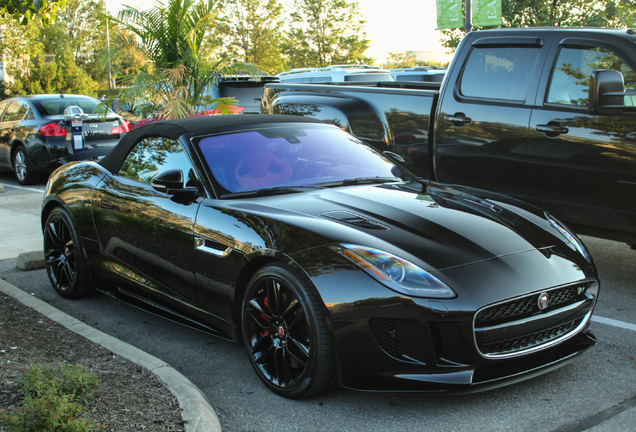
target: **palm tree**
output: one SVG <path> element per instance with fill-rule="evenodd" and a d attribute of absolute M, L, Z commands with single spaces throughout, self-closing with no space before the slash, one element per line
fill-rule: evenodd
<path fill-rule="evenodd" d="M 209 88 L 214 85 L 215 77 L 245 71 L 256 76 L 257 67 L 247 64 L 230 64 L 230 59 L 226 58 L 214 61 L 204 56 L 202 47 L 205 39 L 214 28 L 217 21 L 218 5 L 217 0 L 172 0 L 166 6 L 159 1 L 153 9 L 146 11 L 140 11 L 129 6 L 122 10 L 114 20 L 119 24 L 119 30 L 115 32 L 112 42 L 111 56 L 115 57 L 134 50 L 142 54 L 146 64 L 140 66 L 140 71 L 122 78 L 124 88 L 117 97 L 121 100 L 136 102 L 135 113 L 144 117 L 151 115 L 156 117 L 175 118 L 188 116 L 212 104 L 218 107 L 220 112 L 229 112 L 228 106 L 236 102 L 232 99 L 224 98 L 211 100 L 207 93 Z"/>

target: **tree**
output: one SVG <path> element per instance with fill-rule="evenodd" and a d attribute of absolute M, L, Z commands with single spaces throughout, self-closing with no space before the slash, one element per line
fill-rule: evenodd
<path fill-rule="evenodd" d="M 95 55 L 101 45 L 105 40 L 105 32 L 99 30 L 104 27 L 105 6 L 104 0 L 94 1 L 88 0 L 67 0 L 67 6 L 59 11 L 54 26 L 61 27 L 66 36 L 75 61 L 80 67 L 85 67 L 90 63 L 94 61 Z"/>
<path fill-rule="evenodd" d="M 19 20 L 20 24 L 25 25 L 33 21 L 36 16 L 40 17 L 42 23 L 46 25 L 53 21 L 57 10 L 65 6 L 65 0 L 35 0 L 31 1 L 27 0 L 0 0 L 0 15 L 8 14 Z"/>
<path fill-rule="evenodd" d="M 31 52 L 31 73 L 28 82 L 24 81 L 25 86 L 34 92 L 38 89 L 51 89 L 68 92 L 71 88 L 76 92 L 95 95 L 100 84 L 103 88 L 106 84 L 106 66 L 101 64 L 102 47 L 105 47 L 106 39 L 104 33 L 101 29 L 105 18 L 104 0 L 95 1 L 67 0 L 65 8 L 57 11 L 55 22 L 41 29 L 35 40 L 42 48 Z M 52 83 L 45 82 L 51 73 L 51 69 L 65 74 Z M 75 76 L 76 83 L 63 83 L 66 76 Z M 37 56 L 41 52 L 47 55 L 47 61 L 56 65 L 45 65 L 45 59 Z"/>
<path fill-rule="evenodd" d="M 47 62 L 44 55 L 40 55 L 32 59 L 29 78 L 24 78 L 22 84 L 27 94 L 52 93 L 66 93 L 81 94 L 95 96 L 96 94 L 97 85 L 88 74 L 75 63 L 71 52 L 68 51 L 56 57 L 55 61 Z"/>
<path fill-rule="evenodd" d="M 363 31 L 364 22 L 361 18 L 357 2 L 349 3 L 345 0 L 295 0 L 295 11 L 291 13 L 292 27 L 287 33 L 283 49 L 284 53 L 293 67 L 323 67 L 333 64 L 345 64 L 372 63 L 373 59 L 364 56 L 364 52 L 368 49 L 370 42 Z"/>
<path fill-rule="evenodd" d="M 239 67 L 253 71 L 248 65 L 230 65 L 226 58 L 214 62 L 203 56 L 203 46 L 205 38 L 212 31 L 218 16 L 218 5 L 215 0 L 205 0 L 197 3 L 193 0 L 172 0 L 167 6 L 160 2 L 150 11 L 142 11 L 129 7 L 121 11 L 116 20 L 121 27 L 113 37 L 111 55 L 115 58 L 130 50 L 138 52 L 144 60 L 143 70 L 121 78 L 122 83 L 126 86 L 118 98 L 136 103 L 137 114 L 144 116 L 151 115 L 170 118 L 185 117 L 205 106 L 211 102 L 206 94 L 216 76 L 235 71 Z M 227 100 L 219 100 L 221 110 L 226 109 Z"/>
<path fill-rule="evenodd" d="M 42 45 L 36 40 L 40 30 L 37 20 L 23 24 L 11 15 L 6 14 L 0 16 L 1 39 L 0 50 L 0 54 L 3 65 L 9 77 L 7 82 L 2 84 L 2 96 L 7 97 L 21 93 L 22 89 L 20 82 L 22 77 L 28 74 L 29 60 L 30 55 L 37 54 L 42 51 Z"/>
<path fill-rule="evenodd" d="M 278 0 L 267 0 L 263 2 L 259 0 L 225 0 L 222 8 L 224 12 L 223 16 L 224 20 L 219 27 L 219 33 L 223 36 L 225 53 L 227 57 L 236 58 L 245 63 L 251 63 L 257 65 L 263 70 L 269 73 L 284 71 L 285 67 L 281 52 L 282 28 L 284 23 L 282 19 L 282 7 Z"/>
<path fill-rule="evenodd" d="M 390 69 L 407 67 L 411 67 L 415 66 L 415 57 L 406 53 L 401 53 L 389 52 L 385 62 L 382 66 L 386 69 Z"/>
<path fill-rule="evenodd" d="M 614 3 L 616 7 L 616 15 L 618 20 L 624 27 L 628 27 L 632 28 L 636 26 L 636 0 L 619 0 Z"/>

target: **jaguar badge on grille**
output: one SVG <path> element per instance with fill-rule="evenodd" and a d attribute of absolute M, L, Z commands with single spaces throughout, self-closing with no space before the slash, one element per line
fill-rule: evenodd
<path fill-rule="evenodd" d="M 539 295 L 537 303 L 540 310 L 543 310 L 547 308 L 549 304 L 549 298 L 548 293 L 544 292 Z"/>

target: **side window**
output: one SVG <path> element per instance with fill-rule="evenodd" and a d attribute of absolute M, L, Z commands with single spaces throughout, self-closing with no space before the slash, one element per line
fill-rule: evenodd
<path fill-rule="evenodd" d="M 9 102 L 10 101 L 4 101 L 0 102 L 0 117 L 2 117 L 2 115 L 4 112 Z M 0 120 L 0 121 L 4 121 L 5 120 Z"/>
<path fill-rule="evenodd" d="M 136 144 L 127 156 L 118 173 L 121 176 L 132 179 L 149 183 L 154 176 L 160 172 L 172 169 L 180 169 L 184 174 L 187 183 L 190 179 L 190 171 L 192 166 L 181 144 L 177 141 L 163 137 L 147 137 Z"/>
<path fill-rule="evenodd" d="M 623 75 L 626 90 L 636 90 L 636 72 L 620 57 L 608 50 L 597 47 L 570 48 L 561 47 L 551 79 L 546 99 L 547 103 L 575 106 L 588 106 L 589 79 L 593 70 L 602 69 L 611 69 L 620 71 Z"/>
<path fill-rule="evenodd" d="M 473 49 L 465 65 L 460 82 L 460 95 L 467 97 L 508 100 L 513 101 L 525 101 L 537 59 L 540 52 L 540 48 L 515 46 L 517 47 L 478 47 Z"/>
<path fill-rule="evenodd" d="M 23 119 L 27 111 L 27 107 L 21 102 L 13 100 L 9 105 L 5 113 L 3 121 L 18 121 Z"/>

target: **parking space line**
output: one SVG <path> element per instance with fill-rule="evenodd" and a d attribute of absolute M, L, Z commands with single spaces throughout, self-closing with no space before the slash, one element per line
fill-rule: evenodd
<path fill-rule="evenodd" d="M 629 323 L 608 318 L 601 317 L 599 316 L 593 315 L 591 320 L 599 323 L 613 326 L 634 331 L 636 331 L 636 325 Z"/>
<path fill-rule="evenodd" d="M 11 185 L 7 184 L 3 184 L 4 188 L 8 187 L 22 190 L 26 190 L 30 191 L 43 193 L 45 191 L 43 190 L 32 188 L 21 186 Z"/>

